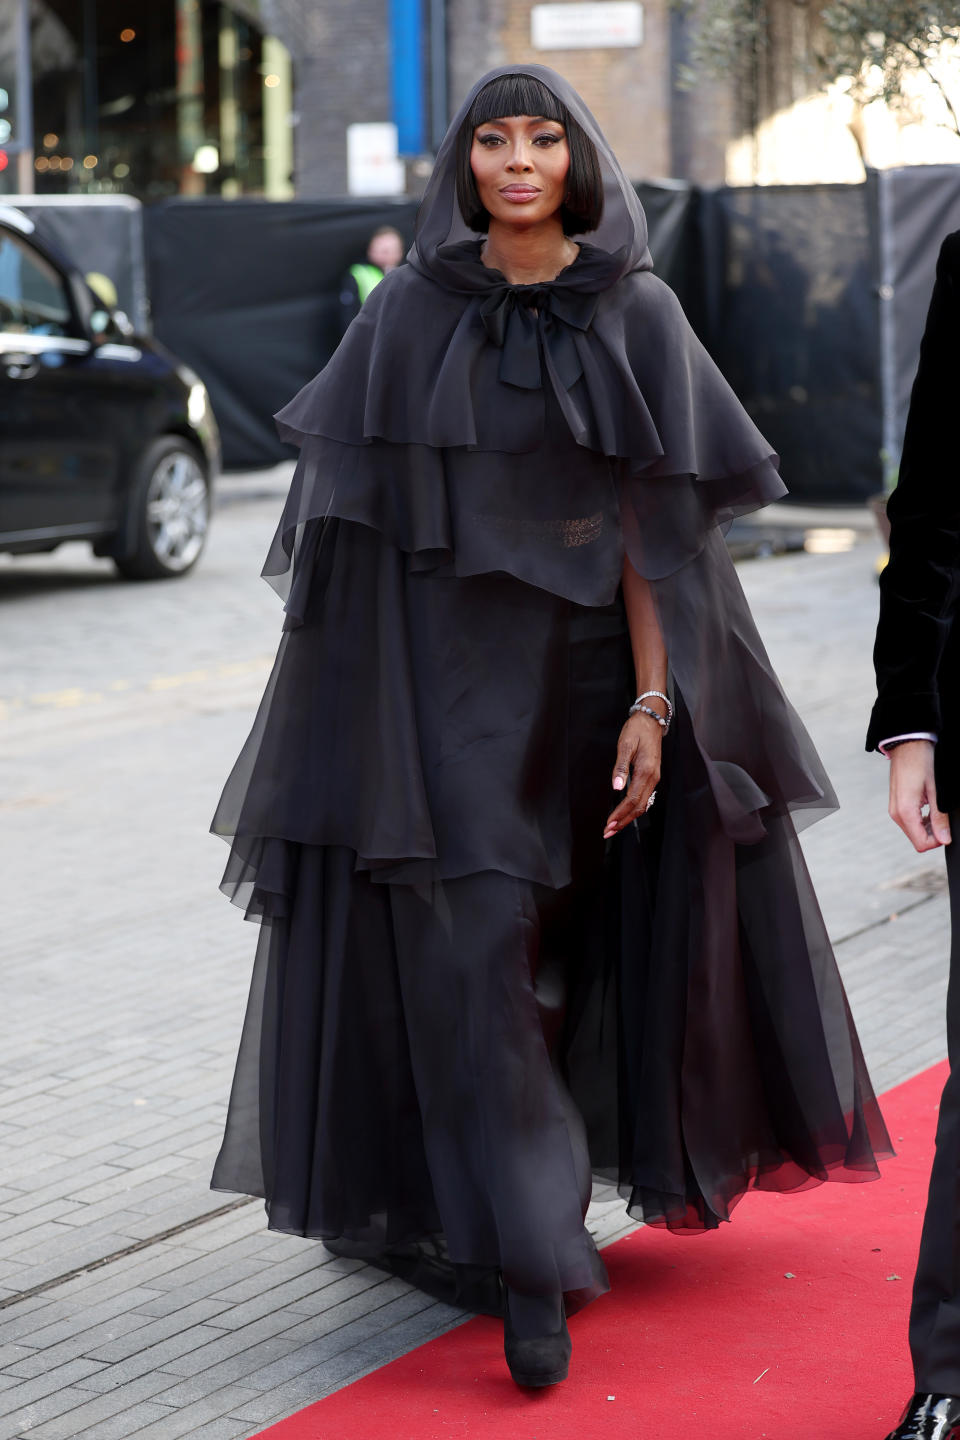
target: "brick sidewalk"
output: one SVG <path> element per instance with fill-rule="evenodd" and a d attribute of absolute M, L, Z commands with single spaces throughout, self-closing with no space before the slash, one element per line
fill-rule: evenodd
<path fill-rule="evenodd" d="M 0 566 L 6 664 L 0 687 L 5 905 L 5 1029 L 0 1079 L 0 1440 L 240 1440 L 458 1321 L 459 1314 L 355 1262 L 327 1258 L 319 1245 L 265 1231 L 261 1205 L 210 1193 L 206 1186 L 221 1127 L 252 960 L 254 934 L 215 892 L 225 848 L 205 833 L 220 786 L 249 725 L 276 645 L 280 607 L 256 574 L 277 514 L 280 477 L 267 476 L 252 489 L 260 497 L 222 506 L 206 563 L 184 583 L 118 586 L 107 566 L 76 550 Z M 740 571 L 776 665 L 821 749 L 840 794 L 843 812 L 807 832 L 805 845 L 876 1083 L 883 1089 L 942 1057 L 948 923 L 940 857 L 917 857 L 885 816 L 884 762 L 861 751 L 872 685 L 869 658 L 876 603 L 873 540 L 862 537 L 850 553 L 750 561 Z M 624 1231 L 624 1210 L 606 1194 L 589 1220 L 601 1242 Z"/>

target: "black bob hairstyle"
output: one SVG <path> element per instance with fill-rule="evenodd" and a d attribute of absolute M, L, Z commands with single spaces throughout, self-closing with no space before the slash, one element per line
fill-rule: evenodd
<path fill-rule="evenodd" d="M 562 124 L 565 129 L 570 156 L 566 198 L 560 212 L 564 233 L 570 235 L 590 232 L 598 228 L 603 210 L 603 183 L 596 148 L 564 104 L 539 79 L 520 73 L 500 77 L 491 81 L 478 93 L 457 135 L 456 172 L 457 201 L 465 223 L 475 232 L 487 233 L 490 217 L 480 200 L 470 162 L 475 127 L 493 120 L 522 115 L 541 117 Z"/>

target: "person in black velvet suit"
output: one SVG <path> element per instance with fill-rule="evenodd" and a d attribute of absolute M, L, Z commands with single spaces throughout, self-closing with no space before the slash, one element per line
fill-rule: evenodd
<path fill-rule="evenodd" d="M 867 748 L 883 750 L 890 758 L 890 814 L 920 853 L 945 845 L 952 920 L 952 945 L 947 1024 L 950 1071 L 941 1102 L 934 1161 L 911 1308 L 910 1335 L 916 1390 L 900 1423 L 886 1440 L 960 1440 L 960 847 L 951 844 L 951 830 L 960 826 L 960 625 L 957 619 L 960 569 L 960 231 L 943 241 L 906 428 L 899 481 L 887 507 L 891 525 L 890 561 L 881 578 L 881 607 L 874 654 L 878 692 L 867 735 Z"/>

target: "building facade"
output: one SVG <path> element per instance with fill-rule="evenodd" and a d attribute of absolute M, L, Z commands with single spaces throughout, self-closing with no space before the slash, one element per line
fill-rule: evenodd
<path fill-rule="evenodd" d="M 943 104 L 921 84 L 908 110 L 856 105 L 842 83 L 822 92 L 809 62 L 817 11 L 789 0 L 767 0 L 769 41 L 761 58 L 730 78 L 682 86 L 690 51 L 688 14 L 672 0 L 235 0 L 0 0 L 0 194 L 24 188 L 24 175 L 40 193 L 129 193 L 147 202 L 176 195 L 335 196 L 422 190 L 445 125 L 479 74 L 499 64 L 536 61 L 555 67 L 582 93 L 633 179 L 681 179 L 702 185 L 860 181 L 869 167 L 960 159 L 960 140 L 943 125 Z M 25 165 L 4 164 L 17 91 L 15 13 L 29 13 L 34 141 Z"/>
<path fill-rule="evenodd" d="M 535 5 L 526 0 L 163 0 L 24 0 L 30 15 L 33 134 L 30 180 L 40 193 L 129 193 L 147 202 L 176 195 L 338 196 L 358 189 L 347 158 L 350 128 L 396 125 L 404 164 L 401 188 L 421 190 L 450 115 L 479 74 L 499 63 L 537 61 L 560 69 L 584 95 L 633 177 L 684 175 L 705 181 L 717 178 L 724 159 L 715 118 L 671 84 L 678 59 L 678 21 L 667 0 L 601 0 Z M 13 21 L 0 6 L 0 100 L 5 56 L 11 69 Z M 0 173 L 0 192 L 24 188 L 13 167 Z M 626 33 L 610 21 L 627 15 Z"/>
<path fill-rule="evenodd" d="M 258 4 L 242 0 L 29 0 L 29 54 L 32 85 L 32 183 L 37 193 L 129 193 L 147 202 L 176 195 L 243 194 L 289 195 L 293 192 L 292 109 L 292 66 L 288 50 L 262 23 Z M 0 65 L 10 69 L 17 4 L 0 6 Z M 8 165 L 0 174 L 7 191 L 23 183 L 23 170 L 16 178 Z"/>

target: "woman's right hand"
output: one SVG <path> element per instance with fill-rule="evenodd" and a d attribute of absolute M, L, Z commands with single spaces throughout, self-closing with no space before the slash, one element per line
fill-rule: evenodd
<path fill-rule="evenodd" d="M 621 730 L 617 748 L 617 758 L 612 777 L 612 786 L 615 791 L 626 790 L 624 797 L 608 818 L 604 831 L 604 839 L 610 838 L 645 812 L 659 782 L 661 770 L 662 728 L 653 718 L 640 712 L 628 718 Z"/>

